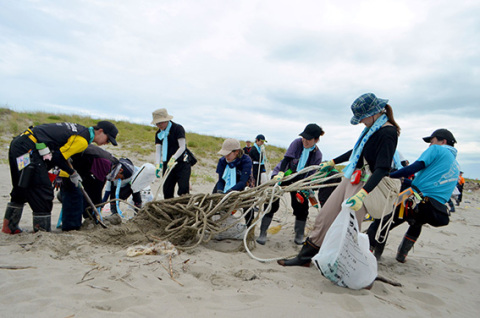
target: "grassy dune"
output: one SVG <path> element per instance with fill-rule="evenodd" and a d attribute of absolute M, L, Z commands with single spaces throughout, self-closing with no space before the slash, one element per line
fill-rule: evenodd
<path fill-rule="evenodd" d="M 100 120 L 85 116 L 61 114 L 56 114 L 41 112 L 34 112 L 30 113 L 13 111 L 7 108 L 0 108 L 0 144 L 2 149 L 6 149 L 11 139 L 22 132 L 31 125 L 37 125 L 45 123 L 66 122 L 74 122 L 86 126 L 93 126 Z M 116 125 L 119 130 L 119 134 L 117 138 L 119 145 L 118 147 L 107 146 L 106 149 L 118 157 L 134 157 L 143 162 L 153 162 L 154 148 L 154 135 L 157 129 L 155 126 L 138 124 L 123 121 L 109 120 Z M 193 132 L 186 132 L 187 145 L 196 156 L 198 160 L 198 166 L 211 169 L 215 169 L 216 163 L 219 157 L 218 153 L 225 138 L 198 134 Z M 282 159 L 285 152 L 284 148 L 267 145 L 267 153 L 272 167 Z M 7 153 L 3 150 L 0 159 L 2 163 L 6 163 Z M 246 145 L 242 141 L 242 147 Z M 208 178 L 206 175 L 202 178 Z"/>

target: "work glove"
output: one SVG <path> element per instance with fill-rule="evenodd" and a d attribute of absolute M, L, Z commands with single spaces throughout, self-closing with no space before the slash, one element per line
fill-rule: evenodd
<path fill-rule="evenodd" d="M 350 208 L 355 211 L 357 211 L 362 207 L 364 199 L 365 199 L 368 194 L 369 193 L 362 188 L 358 193 L 348 199 L 346 202 L 347 205 L 350 204 Z"/>
<path fill-rule="evenodd" d="M 284 176 L 284 172 L 280 171 L 281 172 L 277 172 L 279 173 L 272 178 L 272 179 L 276 181 L 280 181 L 282 180 Z"/>
<path fill-rule="evenodd" d="M 163 164 L 157 164 L 156 167 L 156 176 L 157 178 L 161 178 L 162 176 Z"/>
<path fill-rule="evenodd" d="M 173 157 L 171 157 L 167 164 L 167 168 L 170 169 L 173 167 L 176 161 L 177 160 Z"/>
<path fill-rule="evenodd" d="M 329 161 L 322 162 L 319 166 L 319 171 L 322 172 L 327 172 L 333 169 L 335 165 L 335 162 L 333 160 L 329 160 Z"/>
<path fill-rule="evenodd" d="M 81 177 L 78 173 L 78 172 L 75 171 L 75 172 L 70 175 L 70 181 L 77 187 L 79 187 L 79 184 L 83 181 Z"/>

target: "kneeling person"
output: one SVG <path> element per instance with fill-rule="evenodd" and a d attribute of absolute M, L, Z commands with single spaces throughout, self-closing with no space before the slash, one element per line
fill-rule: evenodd
<path fill-rule="evenodd" d="M 111 216 L 104 218 L 112 224 L 116 225 L 121 223 L 121 211 L 119 208 L 119 199 L 126 200 L 131 194 L 132 196 L 135 207 L 140 208 L 142 207 L 142 200 L 140 191 L 134 193 L 131 187 L 131 182 L 137 169 L 133 164 L 132 161 L 126 158 L 121 158 L 118 164 L 113 167 L 107 179 L 106 189 L 105 187 L 104 203 L 110 196 L 110 200 L 115 200 L 110 203 Z M 119 183 L 121 187 L 118 187 Z"/>

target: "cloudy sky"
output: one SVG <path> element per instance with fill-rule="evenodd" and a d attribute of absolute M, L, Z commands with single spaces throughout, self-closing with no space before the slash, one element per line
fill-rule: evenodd
<path fill-rule="evenodd" d="M 379 97 L 389 99 L 402 130 L 398 149 L 409 161 L 414 161 L 428 145 L 420 139 L 438 128 L 449 128 L 457 138 L 458 160 L 467 177 L 480 179 L 480 2 L 476 0 L 405 0 L 331 0 L 286 1 L 282 0 L 174 0 L 170 1 L 154 0 L 68 0 L 26 0 L 18 1 L 0 0 L 0 106 L 20 111 L 40 110 L 48 112 L 85 114 L 97 118 L 110 118 L 148 124 L 153 110 L 164 107 L 187 131 L 241 139 L 252 139 L 259 133 L 265 134 L 270 144 L 287 147 L 308 123 L 315 122 L 326 131 L 319 144 L 325 159 L 331 159 L 352 147 L 363 127 L 350 125 L 351 102 L 362 93 L 373 92 Z"/>

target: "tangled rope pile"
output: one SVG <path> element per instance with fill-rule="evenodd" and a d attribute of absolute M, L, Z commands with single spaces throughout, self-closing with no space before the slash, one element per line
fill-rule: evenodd
<path fill-rule="evenodd" d="M 247 189 L 239 192 L 233 191 L 226 194 L 194 194 L 166 200 L 153 201 L 146 204 L 131 221 L 144 224 L 147 222 L 156 224 L 159 230 L 153 237 L 157 240 L 169 240 L 180 250 L 189 250 L 209 241 L 217 234 L 227 230 L 236 224 L 235 223 L 225 226 L 224 221 L 231 216 L 232 212 L 243 210 L 237 222 L 243 221 L 243 216 L 257 207 L 259 212 L 252 225 L 248 229 L 244 239 L 245 249 L 249 252 L 248 246 L 254 244 L 253 228 L 263 217 L 266 213 L 270 212 L 273 202 L 281 198 L 285 193 L 290 192 L 334 186 L 337 184 L 322 184 L 327 180 L 340 177 L 338 174 L 327 178 L 325 173 L 317 172 L 320 166 L 311 166 L 282 179 L 282 183 L 287 183 L 299 175 L 314 171 L 313 175 L 284 186 L 273 180 L 254 188 Z M 219 219 L 213 220 L 213 215 L 220 215 Z"/>

